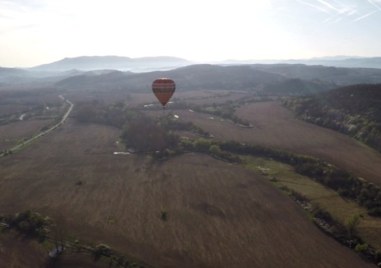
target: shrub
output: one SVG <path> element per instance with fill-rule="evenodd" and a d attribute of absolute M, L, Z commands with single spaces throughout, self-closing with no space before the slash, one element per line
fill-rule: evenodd
<path fill-rule="evenodd" d="M 361 253 L 363 253 L 367 251 L 368 249 L 368 244 L 364 243 L 362 244 L 357 244 L 355 248 L 355 251 Z"/>
<path fill-rule="evenodd" d="M 203 138 L 199 138 L 193 142 L 193 148 L 198 152 L 208 153 L 209 151 L 209 149 L 212 144 L 213 143 L 209 140 Z"/>
<path fill-rule="evenodd" d="M 357 234 L 357 228 L 360 222 L 361 218 L 361 216 L 357 214 L 355 215 L 354 215 L 346 222 L 346 226 L 349 236 L 352 237 Z"/>
<path fill-rule="evenodd" d="M 219 146 L 214 144 L 210 146 L 209 149 L 209 153 L 211 153 L 213 155 L 217 156 L 221 154 L 222 152 Z"/>
<path fill-rule="evenodd" d="M 110 257 L 112 254 L 111 248 L 107 245 L 103 244 L 98 244 L 92 252 L 95 261 L 96 261 L 103 256 L 106 257 Z"/>
<path fill-rule="evenodd" d="M 161 217 L 160 215 L 161 220 L 166 221 L 168 220 L 168 215 L 167 211 L 163 210 L 161 212 Z"/>

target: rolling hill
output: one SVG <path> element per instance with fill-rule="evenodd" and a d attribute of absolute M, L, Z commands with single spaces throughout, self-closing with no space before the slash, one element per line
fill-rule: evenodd
<path fill-rule="evenodd" d="M 241 90 L 255 92 L 268 95 L 308 95 L 326 91 L 341 86 L 346 86 L 356 84 L 372 84 L 381 83 L 381 69 L 342 68 L 319 66 L 310 66 L 299 64 L 275 64 L 231 65 L 227 66 L 202 64 L 183 66 L 190 63 L 181 59 L 165 57 L 151 58 L 140 58 L 136 59 L 112 56 L 106 57 L 90 57 L 68 58 L 57 62 L 28 69 L 20 69 L 4 68 L 0 69 L 0 85 L 12 85 L 32 83 L 56 86 L 61 89 L 80 90 L 95 90 L 108 91 L 117 89 L 134 92 L 145 91 L 151 88 L 152 81 L 159 77 L 170 77 L 176 81 L 178 90 Z M 120 71 L 124 67 L 139 72 Z M 147 70 L 157 70 L 149 72 Z"/>
<path fill-rule="evenodd" d="M 336 87 L 334 83 L 331 84 L 327 82 L 316 80 L 318 81 L 310 81 L 304 80 L 297 78 L 292 78 L 281 82 L 265 86 L 264 90 L 263 90 L 265 94 L 282 95 L 307 95 L 326 91 Z"/>
<path fill-rule="evenodd" d="M 205 89 L 212 90 L 240 90 L 262 92 L 264 88 L 268 87 L 271 94 L 293 94 L 298 93 L 296 95 L 311 94 L 311 88 L 313 92 L 319 92 L 333 88 L 336 85 L 323 81 L 313 81 L 291 80 L 284 74 L 263 70 L 250 65 L 228 66 L 209 65 L 205 64 L 201 65 L 193 65 L 180 68 L 174 70 L 136 74 L 132 73 L 121 73 L 123 72 L 103 74 L 99 76 L 84 74 L 78 76 L 70 77 L 56 83 L 59 88 L 70 89 L 101 89 L 105 90 L 120 89 L 125 89 L 129 91 L 143 91 L 151 88 L 151 84 L 153 80 L 159 77 L 170 77 L 175 80 L 179 90 L 201 90 Z M 279 90 L 274 88 L 281 88 Z"/>
<path fill-rule="evenodd" d="M 192 65 L 168 71 L 160 71 L 145 73 L 102 73 L 98 77 L 92 73 L 86 73 L 64 79 L 55 84 L 60 88 L 69 89 L 101 89 L 106 90 L 121 89 L 125 89 L 129 91 L 140 91 L 149 89 L 153 80 L 159 77 L 170 77 L 176 81 L 178 90 L 200 89 L 225 90 L 245 90 L 262 92 L 278 95 L 306 95 L 321 92 L 341 86 L 364 83 L 381 83 L 381 70 L 377 69 L 358 69 L 315 66 L 284 64 L 274 64 L 266 65 L 262 64 L 225 66 L 204 64 Z"/>
<path fill-rule="evenodd" d="M 359 68 L 346 68 L 330 67 L 319 65 L 312 66 L 300 64 L 257 64 L 252 66 L 256 69 L 277 74 L 282 75 L 291 79 L 313 80 L 322 81 L 340 86 L 345 86 L 355 84 L 361 84 L 366 83 L 368 84 L 381 83 L 381 69 Z"/>
<path fill-rule="evenodd" d="M 66 71 L 62 72 L 51 72 L 35 71 L 31 71 L 26 69 L 18 68 L 4 68 L 0 67 L 0 87 L 17 86 L 24 85 L 22 86 L 27 86 L 34 85 L 32 86 L 41 85 L 50 85 L 65 78 L 83 73 L 83 72 L 75 70 Z"/>
<path fill-rule="evenodd" d="M 18 78 L 27 76 L 28 72 L 24 70 L 16 68 L 8 68 L 0 67 L 0 85 L 3 84 L 9 83 L 10 81 L 18 79 Z"/>

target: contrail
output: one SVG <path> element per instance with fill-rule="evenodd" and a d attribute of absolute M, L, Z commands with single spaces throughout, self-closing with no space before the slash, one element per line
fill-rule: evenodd
<path fill-rule="evenodd" d="M 374 10 L 374 11 L 368 13 L 355 19 L 355 20 L 352 21 L 355 22 L 356 22 L 364 19 L 372 15 L 377 12 L 378 12 L 378 10 Z"/>
<path fill-rule="evenodd" d="M 345 6 L 346 5 L 342 2 L 338 0 L 332 0 L 332 1 L 341 6 Z"/>
<path fill-rule="evenodd" d="M 375 7 L 380 11 L 381 11 L 381 7 L 377 4 L 376 3 L 374 0 L 368 0 L 369 3 Z"/>
<path fill-rule="evenodd" d="M 326 9 L 316 5 L 312 4 L 308 2 L 306 2 L 302 0 L 296 0 L 300 3 L 308 6 L 313 8 L 314 9 L 327 14 L 330 14 L 330 12 Z"/>
<path fill-rule="evenodd" d="M 346 14 L 349 16 L 351 16 L 357 13 L 357 10 L 353 9 Z"/>
<path fill-rule="evenodd" d="M 316 10 L 327 14 L 332 15 L 336 14 L 336 16 L 331 16 L 323 21 L 323 24 L 332 23 L 336 23 L 344 19 L 343 16 L 347 17 L 351 17 L 353 22 L 357 22 L 371 16 L 377 12 L 381 11 L 381 6 L 377 3 L 381 3 L 381 0 L 366 0 L 377 9 L 362 15 L 361 14 L 356 6 L 348 5 L 340 0 L 332 0 L 332 3 L 325 0 L 315 0 L 314 4 L 309 1 L 303 0 L 296 0 L 302 4 L 308 6 Z"/>
<path fill-rule="evenodd" d="M 340 12 L 340 10 L 331 4 L 323 0 L 316 0 L 327 7 L 332 10 L 337 11 L 335 12 Z"/>

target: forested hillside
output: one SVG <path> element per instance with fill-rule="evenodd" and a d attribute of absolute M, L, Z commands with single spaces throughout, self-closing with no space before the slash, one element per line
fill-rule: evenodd
<path fill-rule="evenodd" d="M 284 101 L 285 105 L 293 110 L 303 119 L 322 126 L 334 129 L 347 134 L 371 146 L 381 152 L 381 84 L 371 85 L 364 84 L 362 85 L 355 85 L 336 89 L 332 91 L 311 96 L 303 97 L 290 98 Z"/>

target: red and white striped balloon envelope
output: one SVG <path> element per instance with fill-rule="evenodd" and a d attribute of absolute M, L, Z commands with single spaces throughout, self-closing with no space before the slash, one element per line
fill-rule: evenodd
<path fill-rule="evenodd" d="M 152 85 L 152 90 L 156 97 L 162 105 L 164 108 L 174 93 L 176 88 L 176 84 L 175 83 L 172 79 L 166 78 L 159 78 L 154 81 Z"/>

